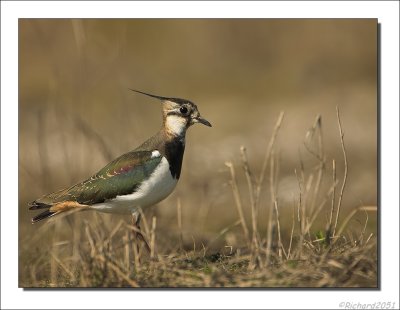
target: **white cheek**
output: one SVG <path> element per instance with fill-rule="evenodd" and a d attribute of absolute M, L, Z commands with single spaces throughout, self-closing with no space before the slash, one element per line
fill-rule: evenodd
<path fill-rule="evenodd" d="M 178 116 L 172 115 L 171 115 L 167 117 L 166 122 L 166 126 L 169 131 L 175 135 L 180 136 L 183 134 L 184 134 L 186 127 L 186 120 L 183 118 Z"/>

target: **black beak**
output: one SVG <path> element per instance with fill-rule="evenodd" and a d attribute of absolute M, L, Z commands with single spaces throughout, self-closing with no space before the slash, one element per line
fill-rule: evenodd
<path fill-rule="evenodd" d="M 199 116 L 200 117 L 198 117 L 194 119 L 198 121 L 196 122 L 198 122 L 209 127 L 212 127 L 211 123 L 209 122 L 205 119 Z"/>

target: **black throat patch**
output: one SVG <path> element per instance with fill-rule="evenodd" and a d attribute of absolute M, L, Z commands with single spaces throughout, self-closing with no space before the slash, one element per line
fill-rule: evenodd
<path fill-rule="evenodd" d="M 174 179 L 179 179 L 180 176 L 183 157 L 185 145 L 184 146 L 184 141 L 180 139 L 174 139 L 174 140 L 166 142 L 165 147 L 165 155 L 167 160 L 168 160 L 170 168 L 170 171 Z"/>

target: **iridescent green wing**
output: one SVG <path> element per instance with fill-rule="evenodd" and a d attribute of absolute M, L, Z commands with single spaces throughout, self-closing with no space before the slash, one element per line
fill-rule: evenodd
<path fill-rule="evenodd" d="M 114 198 L 119 195 L 124 195 L 133 193 L 139 187 L 143 180 L 147 179 L 154 171 L 161 161 L 161 155 L 155 156 L 149 151 L 133 151 L 123 155 L 111 162 L 90 178 L 67 189 L 48 195 L 37 200 L 36 203 L 52 204 L 64 201 L 76 201 L 80 203 L 89 205 L 104 202 L 105 200 Z"/>

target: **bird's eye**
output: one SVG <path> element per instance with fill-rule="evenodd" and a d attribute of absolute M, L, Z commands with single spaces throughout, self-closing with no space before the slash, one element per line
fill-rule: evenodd
<path fill-rule="evenodd" d="M 180 111 L 182 114 L 186 114 L 188 111 L 187 107 L 183 106 L 181 108 L 180 106 Z"/>

